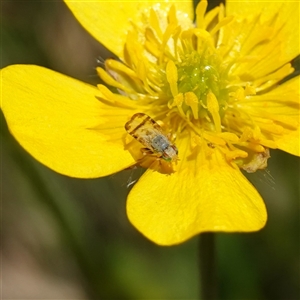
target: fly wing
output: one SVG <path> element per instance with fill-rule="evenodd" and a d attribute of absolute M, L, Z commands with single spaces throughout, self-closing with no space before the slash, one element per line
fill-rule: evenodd
<path fill-rule="evenodd" d="M 153 151 L 155 150 L 152 145 L 152 142 L 154 138 L 158 135 L 163 134 L 161 128 L 152 118 L 145 114 L 141 113 L 136 113 L 138 114 L 133 115 L 130 121 L 129 121 L 125 124 L 125 128 L 130 135 L 131 135 L 146 147 L 151 150 Z"/>

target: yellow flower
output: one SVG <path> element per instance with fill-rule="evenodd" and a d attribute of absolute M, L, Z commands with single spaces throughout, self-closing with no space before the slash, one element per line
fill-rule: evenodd
<path fill-rule="evenodd" d="M 299 157 L 299 76 L 282 83 L 284 78 L 294 72 L 290 63 L 299 53 L 299 11 L 297 2 L 227 1 L 226 8 L 222 5 L 206 13 L 207 2 L 203 0 L 198 5 L 195 12 L 197 22 L 193 22 L 192 1 L 133 2 L 81 1 L 65 1 L 83 26 L 97 39 L 121 59 L 105 61 L 104 68 L 97 68 L 99 76 L 111 89 L 103 85 L 94 87 L 41 67 L 20 65 L 10 66 L 1 70 L 2 96 L 1 106 L 11 132 L 23 147 L 38 160 L 59 173 L 82 178 L 105 176 L 137 164 L 142 165 L 148 169 L 129 194 L 127 205 L 128 216 L 133 225 L 148 238 L 161 245 L 170 245 L 182 242 L 203 231 L 247 232 L 261 229 L 265 224 L 267 217 L 265 206 L 259 194 L 243 175 L 240 168 L 250 172 L 265 168 L 269 154 L 269 149 L 280 149 Z M 179 160 L 175 162 L 167 162 L 157 154 L 142 154 L 141 150 L 144 146 L 127 134 L 124 126 L 135 113 L 144 113 L 160 123 L 165 133 L 170 135 L 177 147 Z"/>

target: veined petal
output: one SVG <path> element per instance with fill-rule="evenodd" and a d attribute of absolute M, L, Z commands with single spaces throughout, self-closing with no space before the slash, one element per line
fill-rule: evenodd
<path fill-rule="evenodd" d="M 235 15 L 248 16 L 252 14 L 256 14 L 262 11 L 262 21 L 267 20 L 273 17 L 278 13 L 277 17 L 276 28 L 278 25 L 278 33 L 280 37 L 284 42 L 283 54 L 286 58 L 285 62 L 289 62 L 298 55 L 299 55 L 300 51 L 299 32 L 300 24 L 299 20 L 300 2 L 298 1 L 276 1 L 254 0 L 241 1 L 231 0 L 226 0 L 226 14 L 229 15 L 233 14 Z"/>
<path fill-rule="evenodd" d="M 280 149 L 294 155 L 300 156 L 300 118 L 299 114 L 300 104 L 300 78 L 297 76 L 277 86 L 270 91 L 259 95 L 251 96 L 245 101 L 247 109 L 245 110 L 255 118 L 255 115 L 270 121 L 273 121 L 272 126 L 280 125 L 283 129 L 282 133 L 278 134 L 272 134 L 273 139 L 276 143 L 279 149 Z"/>
<path fill-rule="evenodd" d="M 143 17 L 143 12 L 149 12 L 150 8 L 158 9 L 165 12 L 167 14 L 168 9 L 173 3 L 176 5 L 177 11 L 184 15 L 188 19 L 193 19 L 193 10 L 192 1 L 181 0 L 159 1 L 152 0 L 144 1 L 114 1 L 94 0 L 96 1 L 85 0 L 73 1 L 65 0 L 65 2 L 77 19 L 85 29 L 107 48 L 119 57 L 123 57 L 123 48 L 129 28 L 134 24 L 139 24 Z"/>
<path fill-rule="evenodd" d="M 210 161 L 200 154 L 194 159 L 184 158 L 179 164 L 176 172 L 168 176 L 148 170 L 133 188 L 128 197 L 127 208 L 128 217 L 138 230 L 151 240 L 160 245 L 170 245 L 182 242 L 199 233 L 209 231 L 221 231 L 228 232 L 241 231 L 246 232 L 259 230 L 264 226 L 267 218 L 265 206 L 262 199 L 256 190 L 247 180 L 238 169 L 229 166 L 220 152 L 214 150 Z M 181 141 L 178 146 L 183 158 L 188 148 L 187 141 Z"/>
<path fill-rule="evenodd" d="M 294 131 L 288 131 L 284 134 L 283 135 L 276 138 L 275 140 L 278 146 L 278 148 L 288 153 L 298 156 L 300 156 L 300 143 L 299 145 L 300 137 L 300 130 L 298 126 L 298 129 Z"/>
<path fill-rule="evenodd" d="M 1 70 L 2 97 L 1 106 L 10 130 L 19 143 L 34 157 L 47 166 L 58 172 L 69 176 L 85 178 L 104 176 L 119 171 L 130 165 L 133 161 L 131 155 L 124 148 L 121 136 L 125 134 L 124 125 L 127 120 L 128 110 L 115 107 L 112 109 L 107 105 L 102 104 L 97 98 L 103 96 L 97 88 L 55 72 L 38 66 L 14 65 Z"/>

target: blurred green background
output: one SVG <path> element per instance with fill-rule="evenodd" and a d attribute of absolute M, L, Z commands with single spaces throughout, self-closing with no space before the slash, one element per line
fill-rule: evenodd
<path fill-rule="evenodd" d="M 83 180 L 65 177 L 50 170 L 37 162 L 18 145 L 8 132 L 4 118 L 1 113 L 1 186 L 2 220 L 1 228 L 2 242 L 2 299 L 198 299 L 199 281 L 197 256 L 198 236 L 179 246 L 161 247 L 153 244 L 136 231 L 127 220 L 125 208 L 126 198 L 129 191 L 127 184 L 142 174 L 142 170 L 129 170 L 108 177 L 91 180 Z M 300 299 L 299 285 L 300 281 L 299 188 L 299 159 L 279 151 L 272 151 L 267 172 L 262 172 L 252 175 L 250 179 L 265 199 L 269 215 L 267 226 L 260 232 L 248 234 L 217 234 L 219 299 Z M 106 58 L 112 56 L 81 27 L 62 1 L 1 1 L 1 68 L 11 64 L 37 64 L 93 84 L 99 83 L 95 70 L 98 57 Z"/>

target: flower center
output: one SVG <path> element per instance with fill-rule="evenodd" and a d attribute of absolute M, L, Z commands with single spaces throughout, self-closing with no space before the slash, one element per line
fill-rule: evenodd
<path fill-rule="evenodd" d="M 196 95 L 198 99 L 204 101 L 206 104 L 206 98 L 209 91 L 213 92 L 218 98 L 221 91 L 221 77 L 219 69 L 219 63 L 215 54 L 207 55 L 205 53 L 199 54 L 196 50 L 183 57 L 182 61 L 177 63 L 178 81 L 178 92 L 183 94 L 188 92 L 192 92 Z"/>
<path fill-rule="evenodd" d="M 197 27 L 191 22 L 187 25 L 186 16 L 180 19 L 180 14 L 172 5 L 167 17 L 161 11 L 152 9 L 147 11 L 148 21 L 142 26 L 136 26 L 128 35 L 124 50 L 123 63 L 110 59 L 105 62 L 106 71 L 98 68 L 98 72 L 103 81 L 117 90 L 126 98 L 131 100 L 132 105 L 136 111 L 145 113 L 155 120 L 162 120 L 166 125 L 170 134 L 175 132 L 178 136 L 184 132 L 190 136 L 191 149 L 201 146 L 206 157 L 212 154 L 212 149 L 217 148 L 222 152 L 228 161 L 251 172 L 264 167 L 269 156 L 268 148 L 278 148 L 272 138 L 272 134 L 280 135 L 283 130 L 284 120 L 258 109 L 254 104 L 252 109 L 251 102 L 258 101 L 253 96 L 264 89 L 268 89 L 291 72 L 292 68 L 287 64 L 277 71 L 272 70 L 269 74 L 257 80 L 245 69 L 237 75 L 240 66 L 246 63 L 255 70 L 261 58 L 258 53 L 251 53 L 251 49 L 257 50 L 263 44 L 266 48 L 266 58 L 273 47 L 272 40 L 269 36 L 271 25 L 262 25 L 254 18 L 249 25 L 248 20 L 240 24 L 247 29 L 256 30 L 258 39 L 245 53 L 244 57 L 240 56 L 241 46 L 240 42 L 234 46 L 230 46 L 220 43 L 219 36 L 223 34 L 220 29 L 231 23 L 233 17 L 225 17 L 221 6 L 205 15 L 206 1 L 201 1 L 196 10 L 197 18 Z M 108 94 L 105 87 L 101 86 L 102 92 Z M 128 105 L 128 99 L 121 105 Z M 113 99 L 114 104 L 120 99 Z M 296 124 L 289 124 L 290 128 Z"/>
<path fill-rule="evenodd" d="M 183 118 L 190 120 L 196 120 L 200 119 L 213 121 L 218 128 L 216 130 L 221 131 L 220 125 L 217 119 L 221 118 L 224 114 L 228 99 L 229 92 L 226 86 L 228 81 L 226 71 L 221 65 L 221 61 L 214 49 L 210 49 L 207 47 L 200 52 L 193 50 L 182 55 L 178 61 L 174 62 L 170 60 L 167 64 L 166 71 L 166 79 L 167 83 L 165 85 L 170 87 L 172 97 L 168 104 L 170 109 L 175 107 Z"/>

